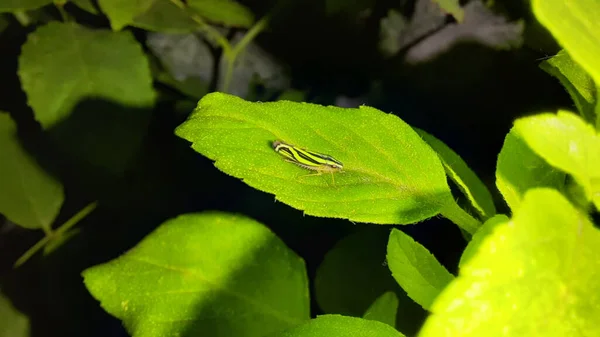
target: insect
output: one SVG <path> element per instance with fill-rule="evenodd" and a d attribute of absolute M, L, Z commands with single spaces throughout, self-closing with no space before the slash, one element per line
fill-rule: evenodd
<path fill-rule="evenodd" d="M 310 170 L 317 171 L 317 173 L 305 175 L 305 176 L 318 175 L 325 173 L 331 173 L 333 183 L 335 183 L 333 173 L 336 172 L 342 171 L 343 167 L 343 163 L 328 155 L 315 152 L 293 146 L 280 141 L 274 141 L 272 144 L 273 149 L 278 153 L 284 157 L 286 161 L 293 163 L 303 168 Z"/>

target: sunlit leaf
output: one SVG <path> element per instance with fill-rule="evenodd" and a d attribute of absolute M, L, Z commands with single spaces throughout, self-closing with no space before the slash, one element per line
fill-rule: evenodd
<path fill-rule="evenodd" d="M 187 2 L 190 7 L 204 18 L 210 22 L 227 26 L 242 27 L 250 27 L 254 22 L 254 15 L 250 10 L 238 2 L 233 0 L 188 0 Z"/>
<path fill-rule="evenodd" d="M 393 327 L 397 326 L 396 325 L 396 316 L 398 309 L 398 298 L 394 292 L 386 292 L 376 299 L 373 303 L 367 310 L 363 316 L 366 319 L 379 321 L 387 324 Z"/>
<path fill-rule="evenodd" d="M 192 143 L 192 148 L 215 161 L 217 168 L 259 190 L 275 194 L 277 199 L 310 215 L 343 218 L 358 221 L 382 224 L 404 224 L 417 222 L 433 216 L 452 200 L 443 168 L 434 151 L 416 134 L 412 128 L 397 117 L 366 106 L 355 109 L 347 109 L 284 101 L 265 103 L 252 103 L 233 96 L 220 93 L 213 93 L 204 97 L 186 122 L 177 128 L 176 134 Z M 271 148 L 276 139 L 293 145 L 333 156 L 344 164 L 344 172 L 307 176 L 312 172 L 286 161 Z"/>
<path fill-rule="evenodd" d="M 433 136 L 422 130 L 414 128 L 436 152 L 440 158 L 449 177 L 452 181 L 458 185 L 460 189 L 478 212 L 480 216 L 484 220 L 494 215 L 496 212 L 492 197 L 488 189 L 472 170 L 468 166 L 454 151 L 441 141 Z"/>
<path fill-rule="evenodd" d="M 565 49 L 575 62 L 579 64 L 591 76 L 595 83 L 600 83 L 600 37 L 597 32 L 600 31 L 600 22 L 597 18 L 597 15 L 600 11 L 600 2 L 593 0 L 578 0 L 574 1 L 554 0 L 532 0 L 532 9 L 537 18 L 550 32 L 554 37 Z"/>
<path fill-rule="evenodd" d="M 446 270 L 428 250 L 400 230 L 393 229 L 389 239 L 387 258 L 388 264 L 393 276 L 400 285 L 415 302 L 419 304 L 425 309 L 429 309 L 433 301 L 449 282 L 453 280 L 454 276 Z"/>
<path fill-rule="evenodd" d="M 311 320 L 306 323 L 280 334 L 276 334 L 272 337 L 313 337 L 317 336 L 346 337 L 400 337 L 405 336 L 388 325 L 380 322 L 366 319 L 350 317 L 338 315 L 324 315 Z"/>
<path fill-rule="evenodd" d="M 485 238 L 478 251 L 462 268 L 458 278 L 449 285 L 436 300 L 432 307 L 433 314 L 428 318 L 419 336 L 426 337 L 462 336 L 511 337 L 531 336 L 566 337 L 600 336 L 600 325 L 598 325 L 600 293 L 600 232 L 586 216 L 572 205 L 555 189 L 537 188 L 527 192 L 510 222 L 497 226 L 491 235 Z"/>
<path fill-rule="evenodd" d="M 115 33 L 107 30 L 89 29 L 74 23 L 62 23 L 52 22 L 30 33 L 19 58 L 19 76 L 29 104 L 33 109 L 36 118 L 60 146 L 94 164 L 118 173 L 128 164 L 139 147 L 150 117 L 149 110 L 154 104 L 155 95 L 148 63 L 140 45 L 130 32 Z"/>
<path fill-rule="evenodd" d="M 129 25 L 138 27 L 153 31 L 158 31 L 174 33 L 178 33 L 191 32 L 199 29 L 199 24 L 193 20 L 190 12 L 184 7 L 177 6 L 174 1 L 166 0 L 144 0 L 132 1 L 110 0 L 98 0 L 99 5 L 103 12 L 108 16 L 113 30 L 118 31 Z"/>
<path fill-rule="evenodd" d="M 548 113 L 518 119 L 515 123 L 515 127 L 529 146 L 533 150 L 551 165 L 572 175 L 583 187 L 589 200 L 593 201 L 597 208 L 600 209 L 600 151 L 600 137 L 593 126 L 587 123 L 580 117 L 570 112 L 560 111 L 556 114 Z"/>
<path fill-rule="evenodd" d="M 546 161 L 537 154 L 527 145 L 519 131 L 513 127 L 507 135 L 502 148 L 498 157 L 496 172 L 496 185 L 503 196 L 508 205 L 512 210 L 516 209 L 519 205 L 525 192 L 529 189 L 537 187 L 552 187 L 560 190 L 563 188 L 565 180 L 565 174 L 549 165 Z"/>
<path fill-rule="evenodd" d="M 21 145 L 17 137 L 15 124 L 8 114 L 0 112 L 0 171 L 0 213 L 4 214 L 10 221 L 27 228 L 41 228 L 50 229 L 52 224 L 58 213 L 64 200 L 63 186 L 57 179 L 43 169 L 36 161 Z"/>
<path fill-rule="evenodd" d="M 492 234 L 494 229 L 499 225 L 509 221 L 509 219 L 506 215 L 500 214 L 487 220 L 472 237 L 464 251 L 461 257 L 459 264 L 460 269 L 465 264 L 478 252 L 481 245 L 484 239 L 488 236 Z"/>
<path fill-rule="evenodd" d="M 589 122 L 594 123 L 595 119 L 595 115 L 594 111 L 596 103 L 596 87 L 590 76 L 575 62 L 572 59 L 565 50 L 561 50 L 558 54 L 540 64 L 540 67 L 550 74 L 556 77 L 566 89 L 575 103 L 580 114 Z"/>
<path fill-rule="evenodd" d="M 245 217 L 216 212 L 182 215 L 164 223 L 135 247 L 120 257 L 107 263 L 87 269 L 83 274 L 87 288 L 107 312 L 122 320 L 129 333 L 134 337 L 157 336 L 262 336 L 300 324 L 309 317 L 308 285 L 304 262 L 265 226 Z"/>

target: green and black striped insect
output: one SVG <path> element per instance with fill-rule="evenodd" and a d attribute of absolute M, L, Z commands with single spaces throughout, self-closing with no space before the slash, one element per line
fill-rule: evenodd
<path fill-rule="evenodd" d="M 325 173 L 331 173 L 333 183 L 335 183 L 333 175 L 334 172 L 339 172 L 343 170 L 343 163 L 328 155 L 315 152 L 293 146 L 280 141 L 274 141 L 272 144 L 273 149 L 282 156 L 286 158 L 285 160 L 306 169 L 316 171 L 317 173 L 305 175 L 305 176 L 318 175 Z"/>

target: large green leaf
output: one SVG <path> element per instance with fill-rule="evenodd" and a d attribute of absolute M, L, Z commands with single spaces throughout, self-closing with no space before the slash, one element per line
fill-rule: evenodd
<path fill-rule="evenodd" d="M 462 255 L 459 264 L 459 269 L 470 260 L 479 250 L 481 245 L 486 237 L 492 234 L 494 229 L 499 225 L 509 221 L 509 219 L 506 215 L 500 214 L 487 220 L 479 229 L 473 236 L 469 242 Z"/>
<path fill-rule="evenodd" d="M 275 194 L 277 199 L 310 215 L 343 218 L 357 221 L 381 224 L 406 224 L 424 220 L 439 213 L 442 207 L 452 201 L 444 170 L 434 151 L 416 134 L 412 128 L 397 117 L 366 106 L 356 109 L 348 109 L 285 101 L 265 103 L 251 103 L 234 96 L 213 92 L 203 98 L 187 121 L 176 129 L 177 135 L 191 142 L 195 150 L 215 161 L 218 168 L 228 174 L 241 179 L 254 188 Z M 331 155 L 343 163 L 345 173 L 335 173 L 335 183 L 330 175 L 306 176 L 310 171 L 287 162 L 270 147 L 275 140 Z"/>
<path fill-rule="evenodd" d="M 397 297 L 396 327 L 401 331 L 409 335 L 414 335 L 418 330 L 427 313 L 407 296 L 394 279 L 385 263 L 387 242 L 389 238 L 389 231 L 376 228 L 368 228 L 349 235 L 338 242 L 325 256 L 318 268 L 314 282 L 316 300 L 323 312 L 330 314 L 340 314 L 358 317 L 362 317 L 383 293 L 394 292 Z"/>
<path fill-rule="evenodd" d="M 250 10 L 234 0 L 188 0 L 187 2 L 190 8 L 197 12 L 204 18 L 213 23 L 236 27 L 250 27 L 254 22 L 254 15 Z"/>
<path fill-rule="evenodd" d="M 497 226 L 491 235 L 486 238 L 475 255 L 463 266 L 457 279 L 448 286 L 436 300 L 432 307 L 433 314 L 427 320 L 419 336 L 426 337 L 462 336 L 511 337 L 533 336 L 558 337 L 599 336 L 600 294 L 600 232 L 583 213 L 574 207 L 555 189 L 537 188 L 527 192 L 523 201 L 510 222 Z"/>
<path fill-rule="evenodd" d="M 496 211 L 492 197 L 488 189 L 472 170 L 468 166 L 453 150 L 441 141 L 433 136 L 422 130 L 414 128 L 423 138 L 436 152 L 440 158 L 448 176 L 460 189 L 478 212 L 480 216 L 483 220 L 495 215 Z"/>
<path fill-rule="evenodd" d="M 409 297 L 422 306 L 424 309 L 429 310 L 432 302 L 445 287 L 449 283 L 454 279 L 454 276 L 446 270 L 426 248 L 415 241 L 409 236 L 397 229 L 393 229 L 389 238 L 387 258 L 388 265 L 395 279 L 407 293 Z"/>
<path fill-rule="evenodd" d="M 556 114 L 548 113 L 518 119 L 515 123 L 515 127 L 530 147 L 550 164 L 574 176 L 578 183 L 582 185 L 587 195 L 588 200 L 592 200 L 598 209 L 600 209 L 600 138 L 593 126 L 585 122 L 581 117 L 566 111 L 560 111 Z"/>
<path fill-rule="evenodd" d="M 8 114 L 0 112 L 0 171 L 0 212 L 13 222 L 27 228 L 42 228 L 49 230 L 62 205 L 64 198 L 63 185 L 40 167 L 33 157 L 29 155 L 19 142 L 16 133 L 17 129 L 15 124 Z"/>
<path fill-rule="evenodd" d="M 573 59 L 576 62 L 592 77 L 595 83 L 600 83 L 600 35 L 597 34 L 600 30 L 600 20 L 598 20 L 598 13 L 600 13 L 600 2 L 596 0 L 573 0 L 569 1 L 561 0 L 533 0 L 532 5 L 533 11 L 540 22 L 547 28 Z"/>
<path fill-rule="evenodd" d="M 400 337 L 405 336 L 388 325 L 380 322 L 366 319 L 350 317 L 338 315 L 324 315 L 311 320 L 304 324 L 288 330 L 283 333 L 274 335 L 273 337 L 313 337 L 320 336 L 343 337 Z"/>
<path fill-rule="evenodd" d="M 29 319 L 23 314 L 13 307 L 12 303 L 0 291 L 0 318 L 0 337 L 30 337 L 30 328 Z"/>
<path fill-rule="evenodd" d="M 52 0 L 2 0 L 0 3 L 0 12 L 11 12 L 29 10 L 33 10 L 52 3 Z"/>
<path fill-rule="evenodd" d="M 108 16 L 113 30 L 117 31 L 129 25 L 135 26 L 149 30 L 176 33 L 192 32 L 199 29 L 199 24 L 193 20 L 190 12 L 182 4 L 178 6 L 175 1 L 165 0 L 142 0 L 132 1 L 110 0 L 99 0 L 98 2 L 103 12 Z"/>
<path fill-rule="evenodd" d="M 561 50 L 558 54 L 540 64 L 541 68 L 558 79 L 570 95 L 574 102 L 580 114 L 589 122 L 595 123 L 595 115 L 594 111 L 596 103 L 596 86 L 591 78 L 569 55 L 565 50 Z"/>
<path fill-rule="evenodd" d="M 519 131 L 513 127 L 507 135 L 502 148 L 498 157 L 496 172 L 496 185 L 503 196 L 509 207 L 513 210 L 517 208 L 521 202 L 523 196 L 528 189 L 538 187 L 552 187 L 560 190 L 563 188 L 565 180 L 565 174 L 549 165 L 546 161 L 537 154 L 527 145 Z"/>
<path fill-rule="evenodd" d="M 394 327 L 396 326 L 396 317 L 399 305 L 398 298 L 394 292 L 389 291 L 383 294 L 375 300 L 371 306 L 367 310 L 363 316 L 363 318 L 382 322 Z"/>
<path fill-rule="evenodd" d="M 304 262 L 270 231 L 263 225 L 245 217 L 216 212 L 182 215 L 164 223 L 135 247 L 120 257 L 107 263 L 87 269 L 83 274 L 85 283 L 92 295 L 99 300 L 106 311 L 122 320 L 130 334 L 135 337 L 156 336 L 262 336 L 294 326 L 309 318 L 308 284 Z"/>
<path fill-rule="evenodd" d="M 149 109 L 153 106 L 155 96 L 148 62 L 141 47 L 130 32 L 115 33 L 107 30 L 91 30 L 73 23 L 60 23 L 52 22 L 30 34 L 19 58 L 19 76 L 24 90 L 27 94 L 29 105 L 33 108 L 35 116 L 44 129 L 50 130 L 51 137 L 70 152 L 87 159 L 92 163 L 109 169 L 114 172 L 121 172 L 138 149 L 150 118 Z"/>

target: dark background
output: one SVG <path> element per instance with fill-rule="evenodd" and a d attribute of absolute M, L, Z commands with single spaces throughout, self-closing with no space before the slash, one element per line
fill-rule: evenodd
<path fill-rule="evenodd" d="M 159 83 L 155 86 L 165 97 L 155 106 L 140 155 L 123 176 L 117 176 L 56 149 L 34 119 L 16 75 L 20 47 L 34 27 L 23 28 L 13 19 L 9 27 L 0 34 L 0 109 L 10 111 L 19 126 L 19 134 L 23 143 L 47 170 L 58 176 L 65 186 L 66 201 L 55 224 L 60 224 L 91 201 L 99 200 L 99 207 L 78 225 L 81 232 L 47 257 L 36 256 L 20 268 L 12 270 L 13 262 L 41 237 L 42 233 L 4 224 L 0 233 L 0 286 L 17 308 L 29 316 L 34 336 L 126 336 L 120 322 L 106 314 L 84 288 L 80 274 L 83 269 L 119 256 L 168 218 L 184 213 L 215 209 L 247 215 L 270 227 L 297 253 L 305 259 L 311 281 L 324 255 L 339 239 L 359 229 L 373 227 L 388 231 L 389 227 L 310 217 L 281 203 L 273 203 L 274 196 L 256 190 L 217 170 L 208 159 L 193 151 L 185 141 L 174 136 L 173 131 L 188 115 L 174 113 L 176 102 L 187 98 L 175 90 Z M 514 118 L 541 111 L 573 106 L 559 82 L 538 68 L 540 59 L 559 50 L 547 33 L 535 25 L 526 1 L 498 1 L 508 20 L 525 19 L 526 28 L 522 47 L 500 51 L 475 43 L 460 43 L 430 61 L 415 65 L 406 64 L 402 57 L 408 48 L 391 58 L 384 58 L 377 50 L 379 20 L 394 6 L 410 17 L 415 3 L 373 0 L 367 3 L 372 15 L 358 24 L 355 11 L 327 15 L 321 0 L 313 0 L 295 4 L 274 16 L 270 30 L 259 35 L 257 43 L 288 67 L 293 88 L 306 93 L 306 101 L 334 105 L 336 97 L 345 96 L 362 105 L 375 81 L 381 84 L 375 98 L 371 97 L 367 103 L 386 112 L 393 112 L 409 124 L 425 130 L 441 139 L 461 156 L 488 186 L 494 195 L 499 213 L 508 211 L 494 186 L 496 158 Z M 455 272 L 459 257 L 466 243 L 455 225 L 445 219 L 437 217 L 413 226 L 398 226 L 428 248 L 450 271 Z M 105 18 L 92 16 L 70 5 L 66 9 L 82 23 L 94 27 L 109 27 Z M 241 1 L 259 17 L 270 9 L 271 3 L 260 1 Z M 120 109 L 109 102 L 81 102 L 94 105 L 106 104 L 105 110 Z M 147 32 L 130 27 L 143 44 Z M 59 18 L 51 7 L 47 15 Z M 321 313 L 313 303 L 313 315 Z M 449 17 L 445 24 L 454 22 Z"/>

